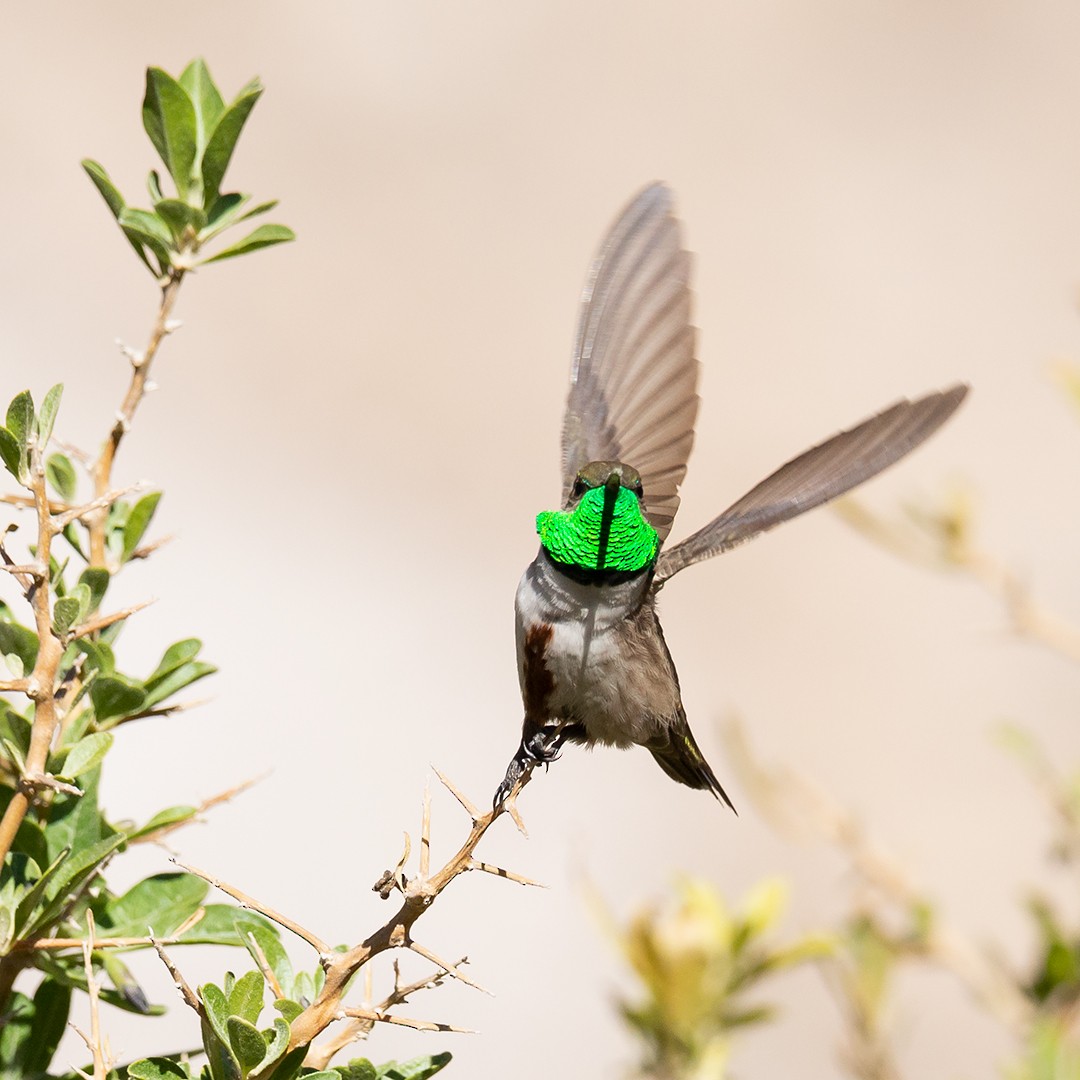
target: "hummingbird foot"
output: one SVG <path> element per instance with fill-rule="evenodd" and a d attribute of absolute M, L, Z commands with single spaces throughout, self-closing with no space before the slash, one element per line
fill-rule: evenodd
<path fill-rule="evenodd" d="M 569 739 L 574 742 L 577 737 L 579 725 L 567 724 L 556 726 L 535 726 L 527 724 L 518 750 L 508 767 L 506 774 L 494 797 L 493 807 L 501 804 L 527 769 L 543 764 L 546 768 L 560 757 L 563 745 Z"/>

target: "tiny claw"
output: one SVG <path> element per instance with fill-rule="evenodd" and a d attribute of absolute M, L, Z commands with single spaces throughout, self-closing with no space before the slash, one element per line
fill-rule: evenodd
<path fill-rule="evenodd" d="M 520 753 L 514 757 L 508 767 L 504 778 L 496 790 L 492 804 L 492 810 L 497 809 L 506 799 L 523 773 L 525 766 Z"/>

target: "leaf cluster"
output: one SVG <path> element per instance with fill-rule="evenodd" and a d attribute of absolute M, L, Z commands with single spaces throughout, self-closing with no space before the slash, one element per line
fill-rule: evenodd
<path fill-rule="evenodd" d="M 241 255 L 296 238 L 291 228 L 275 224 L 261 224 L 246 236 L 208 256 L 201 256 L 202 248 L 228 230 L 276 207 L 276 199 L 251 205 L 251 194 L 222 191 L 225 175 L 246 122 L 264 89 L 256 78 L 243 87 L 231 102 L 226 104 L 203 59 L 195 59 L 175 78 L 159 68 L 148 68 L 142 111 L 143 125 L 173 184 L 175 195 L 163 189 L 161 173 L 153 169 L 146 180 L 152 209 L 130 207 L 102 165 L 89 158 L 81 163 L 141 261 L 159 279 L 204 264 Z"/>
<path fill-rule="evenodd" d="M 319 1071 L 297 1065 L 288 1065 L 280 1059 L 273 1073 L 275 1080 L 295 1080 L 302 1077 L 306 1080 L 425 1080 L 443 1069 L 452 1057 L 449 1053 L 422 1056 L 402 1063 L 392 1061 L 376 1066 L 366 1058 L 356 1058 L 341 1066 Z M 133 1063 L 125 1069 L 114 1070 L 108 1080 L 210 1080 L 209 1065 L 198 1072 L 193 1072 L 190 1065 L 177 1057 L 146 1059 Z M 228 1019 L 240 1020 L 240 1014 L 233 1013 Z M 256 1053 L 259 1047 L 252 1041 L 252 1053 Z M 266 1038 L 273 1038 L 268 1030 Z M 229 1073 L 237 1076 L 250 1074 Z"/>
<path fill-rule="evenodd" d="M 668 1078 L 690 1076 L 704 1080 L 724 1078 L 733 1035 L 744 1028 L 770 1020 L 774 1010 L 754 999 L 762 984 L 778 972 L 829 955 L 834 945 L 828 937 L 812 935 L 781 944 L 774 934 L 786 904 L 786 889 L 777 881 L 767 881 L 757 888 L 733 911 L 714 888 L 701 881 L 689 880 L 681 882 L 671 903 L 642 910 L 618 936 L 621 949 L 643 988 L 644 998 L 620 1004 L 625 1021 L 644 1043 L 643 1075 Z"/>
<path fill-rule="evenodd" d="M 88 989 L 80 942 L 87 937 L 87 916 L 93 915 L 100 938 L 133 940 L 128 946 L 92 950 L 92 969 L 102 973 L 101 1000 L 122 1009 L 152 1015 L 163 1008 L 150 1004 L 120 958 L 123 951 L 150 947 L 149 932 L 167 937 L 202 910 L 199 926 L 179 939 L 242 946 L 245 940 L 234 924 L 235 909 L 223 905 L 203 907 L 207 884 L 187 874 L 161 874 L 146 878 L 119 896 L 109 888 L 104 872 L 111 859 L 134 843 L 150 839 L 192 820 L 198 811 L 192 806 L 172 806 L 142 824 L 112 822 L 98 803 L 101 770 L 118 725 L 170 709 L 175 695 L 216 669 L 199 658 L 202 643 L 191 637 L 167 647 L 153 672 L 140 678 L 118 668 L 115 648 L 125 620 L 89 630 L 113 578 L 108 568 L 90 565 L 84 553 L 87 526 L 75 517 L 64 531 L 70 551 L 62 560 L 51 552 L 47 574 L 28 588 L 27 601 L 51 600 L 48 636 L 60 645 L 52 700 L 62 716 L 45 761 L 45 781 L 18 827 L 0 870 L 0 986 L 8 989 L 0 998 L 0 1068 L 28 1076 L 44 1070 L 65 1028 L 73 991 Z M 57 385 L 46 396 L 38 411 L 28 390 L 11 400 L 0 436 L 4 466 L 16 480 L 33 489 L 31 470 L 49 441 L 63 392 Z M 0 815 L 31 779 L 28 766 L 39 704 L 34 698 L 21 710 L 10 694 L 0 697 Z M 131 559 L 151 523 L 159 496 L 156 492 L 129 504 L 119 499 L 110 506 L 107 533 L 116 572 Z M 0 656 L 16 680 L 36 670 L 42 643 L 36 626 L 22 623 L 11 605 L 0 600 Z M 45 976 L 33 998 L 10 988 L 16 974 L 34 968 Z M 41 944 L 59 939 L 71 942 L 64 948 Z M 65 499 L 75 495 L 74 487 L 59 492 Z"/>

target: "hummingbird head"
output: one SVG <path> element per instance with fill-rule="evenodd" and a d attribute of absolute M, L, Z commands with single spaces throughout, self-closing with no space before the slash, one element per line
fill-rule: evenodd
<path fill-rule="evenodd" d="M 585 571 L 633 573 L 646 569 L 654 563 L 659 549 L 659 535 L 644 515 L 642 482 L 639 472 L 627 464 L 615 461 L 590 462 L 578 472 L 566 507 L 561 511 L 544 511 L 537 516 L 537 529 L 542 545 L 552 559 Z"/>

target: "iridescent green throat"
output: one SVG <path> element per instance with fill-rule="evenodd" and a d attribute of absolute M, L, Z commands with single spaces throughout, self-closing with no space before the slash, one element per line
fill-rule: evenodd
<path fill-rule="evenodd" d="M 602 531 L 606 489 L 599 487 L 586 492 L 571 511 L 545 511 L 537 515 L 537 530 L 543 547 L 554 560 L 587 570 L 633 572 L 646 568 L 655 560 L 659 547 L 659 535 L 643 515 L 637 496 L 629 489 L 620 487 L 616 496 L 605 550 L 601 552 Z"/>

